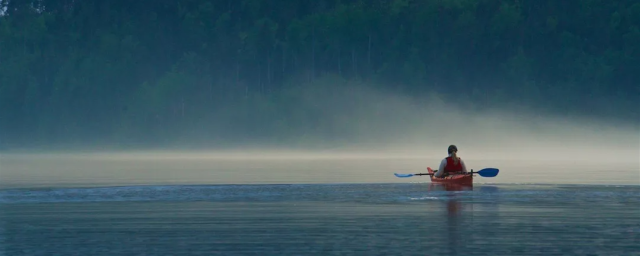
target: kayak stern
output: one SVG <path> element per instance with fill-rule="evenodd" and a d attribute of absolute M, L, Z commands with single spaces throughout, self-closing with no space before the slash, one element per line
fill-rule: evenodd
<path fill-rule="evenodd" d="M 466 174 L 455 174 L 446 176 L 442 178 L 434 177 L 434 175 L 430 175 L 431 181 L 433 183 L 457 184 L 460 185 L 472 185 L 473 181 L 473 174 L 469 173 L 464 173 Z M 435 174 L 434 170 L 429 167 L 427 167 L 429 174 Z"/>

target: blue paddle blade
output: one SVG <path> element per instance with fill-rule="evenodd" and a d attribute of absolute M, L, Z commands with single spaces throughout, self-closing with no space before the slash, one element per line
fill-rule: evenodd
<path fill-rule="evenodd" d="M 476 173 L 483 177 L 494 177 L 498 175 L 499 171 L 499 169 L 495 168 L 486 168 L 476 172 Z"/>
<path fill-rule="evenodd" d="M 395 176 L 401 178 L 405 178 L 414 176 L 414 174 L 402 174 L 394 173 Z"/>

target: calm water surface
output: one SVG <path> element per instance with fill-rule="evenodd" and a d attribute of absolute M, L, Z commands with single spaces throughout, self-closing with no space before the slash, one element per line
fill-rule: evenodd
<path fill-rule="evenodd" d="M 452 188 L 433 185 L 424 177 L 401 179 L 393 177 L 393 172 L 408 173 L 418 172 L 439 159 L 354 159 L 242 160 L 146 159 L 99 158 L 15 157 L 0 156 L 0 255 L 237 255 L 640 255 L 640 171 L 636 163 L 620 166 L 587 163 L 495 162 L 470 159 L 468 165 L 501 168 L 497 178 L 477 178 L 472 188 Z"/>
<path fill-rule="evenodd" d="M 5 189 L 0 191 L 0 254 L 5 255 L 527 255 L 637 255 L 640 250 L 640 186 L 532 185 L 477 185 L 470 189 L 454 190 L 427 183 L 405 184 L 209 185 L 141 186 L 74 188 Z"/>

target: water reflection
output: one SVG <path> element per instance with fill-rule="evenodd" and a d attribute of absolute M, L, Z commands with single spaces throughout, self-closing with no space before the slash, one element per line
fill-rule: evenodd
<path fill-rule="evenodd" d="M 462 214 L 462 205 L 459 199 L 458 193 L 452 193 L 458 191 L 473 191 L 473 185 L 448 184 L 444 184 L 430 183 L 429 187 L 429 191 L 443 191 L 452 192 L 445 195 L 447 198 L 446 203 L 447 201 L 447 208 L 446 214 L 448 218 L 456 218 Z"/>
<path fill-rule="evenodd" d="M 446 222 L 446 227 L 447 233 L 446 238 L 447 242 L 445 243 L 448 250 L 448 255 L 459 255 L 460 247 L 465 244 L 462 228 L 462 218 L 469 218 L 464 210 L 464 206 L 460 197 L 461 194 L 457 191 L 473 191 L 473 185 L 447 184 L 430 183 L 429 187 L 429 191 L 435 192 L 438 191 L 446 191 L 445 198 L 446 208 L 444 219 Z"/>
<path fill-rule="evenodd" d="M 522 185 L 514 186 L 477 184 L 473 187 L 461 187 L 424 183 L 409 184 L 277 185 L 173 186 L 154 186 L 66 189 L 0 190 L 0 255 L 32 256 L 39 255 L 280 255 L 528 255 L 630 255 L 638 251 L 638 212 L 640 200 L 638 187 L 568 186 L 558 187 Z"/>

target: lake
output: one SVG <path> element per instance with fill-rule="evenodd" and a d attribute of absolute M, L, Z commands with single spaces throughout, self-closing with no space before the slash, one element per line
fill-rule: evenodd
<path fill-rule="evenodd" d="M 439 160 L 416 157 L 303 157 L 293 158 L 253 157 L 167 156 L 133 157 L 94 155 L 75 156 L 39 155 L 3 155 L 0 162 L 0 255 L 350 255 L 640 255 L 640 173 L 636 163 L 610 164 L 527 161 L 468 160 L 467 165 L 500 168 L 500 174 L 494 178 L 475 177 L 474 186 L 454 189 L 430 183 L 426 177 L 396 178 L 393 173 L 412 173 L 424 171 L 425 166 L 436 166 Z"/>

